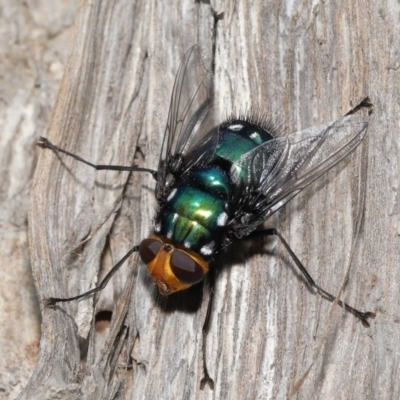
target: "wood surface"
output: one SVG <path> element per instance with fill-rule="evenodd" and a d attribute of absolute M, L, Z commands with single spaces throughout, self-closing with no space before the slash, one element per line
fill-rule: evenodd
<path fill-rule="evenodd" d="M 1 106 L 4 121 L 0 144 L 2 155 L 2 269 L 0 397 L 26 399 L 385 399 L 399 399 L 399 313 L 400 273 L 399 128 L 400 6 L 394 2 L 345 1 L 333 2 L 295 2 L 183 1 L 85 1 L 71 2 L 44 2 L 5 7 L 16 11 L 0 16 L 8 22 L 10 59 L 5 59 Z M 44 134 L 54 143 L 96 163 L 145 166 L 156 169 L 175 75 L 184 52 L 196 42 L 208 54 L 215 43 L 215 87 L 222 120 L 234 110 L 261 110 L 277 117 L 288 133 L 337 119 L 368 95 L 374 105 L 367 138 L 352 155 L 304 191 L 265 224 L 278 229 L 319 285 L 363 311 L 377 312 L 368 330 L 355 318 L 308 289 L 282 245 L 271 237 L 235 244 L 217 275 L 216 293 L 207 345 L 207 363 L 216 388 L 200 390 L 202 327 L 206 312 L 208 293 L 199 288 L 166 299 L 159 296 L 137 255 L 133 255 L 94 303 L 92 299 L 64 304 L 54 309 L 44 309 L 42 299 L 51 296 L 73 296 L 95 286 L 109 269 L 149 232 L 155 207 L 154 182 L 149 174 L 105 171 L 97 172 L 76 161 L 36 148 L 34 144 Z M 28 271 L 28 241 L 33 279 L 39 297 L 36 301 Z M 39 321 L 41 317 L 40 350 L 36 361 Z M 224 19 L 216 21 L 215 13 L 224 12 Z"/>

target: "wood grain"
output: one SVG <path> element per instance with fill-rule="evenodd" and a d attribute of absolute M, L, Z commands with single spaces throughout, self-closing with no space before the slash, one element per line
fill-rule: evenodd
<path fill-rule="evenodd" d="M 368 94 L 376 107 L 370 119 L 368 139 L 347 159 L 306 190 L 266 223 L 279 229 L 316 281 L 332 293 L 339 293 L 357 308 L 377 312 L 377 317 L 367 330 L 352 316 L 308 290 L 282 246 L 270 237 L 234 246 L 219 271 L 207 355 L 210 373 L 215 381 L 215 391 L 198 389 L 202 375 L 201 330 L 207 303 L 199 289 L 160 300 L 139 258 L 132 257 L 93 306 L 93 300 L 64 304 L 55 309 L 42 309 L 42 331 L 38 364 L 20 399 L 66 398 L 105 399 L 117 398 L 148 399 L 320 399 L 399 398 L 399 262 L 399 143 L 398 136 L 399 6 L 393 3 L 377 4 L 365 1 L 319 2 L 261 2 L 254 4 L 233 1 L 207 2 L 118 1 L 110 2 L 82 1 L 77 12 L 69 55 L 46 137 L 55 143 L 94 162 L 156 167 L 175 75 L 183 53 L 196 42 L 209 53 L 215 37 L 216 51 L 215 91 L 222 119 L 234 110 L 258 109 L 278 116 L 288 133 L 337 119 Z M 94 171 L 74 161 L 45 150 L 40 156 L 32 186 L 29 220 L 29 243 L 33 274 L 40 301 L 47 296 L 72 296 L 93 287 L 117 260 L 148 233 L 155 205 L 153 194 L 154 183 L 149 175 Z M 224 19 L 215 23 L 212 10 L 225 13 Z"/>

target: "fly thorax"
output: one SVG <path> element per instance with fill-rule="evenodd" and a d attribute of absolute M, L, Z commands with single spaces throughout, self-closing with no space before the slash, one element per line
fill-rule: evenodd
<path fill-rule="evenodd" d="M 210 167 L 189 172 L 181 182 L 170 189 L 166 195 L 166 199 L 157 216 L 155 223 L 155 232 L 166 237 L 174 243 L 181 245 L 186 249 L 195 251 L 205 256 L 211 256 L 218 244 L 222 240 L 223 234 L 231 213 L 229 200 L 231 189 L 230 183 L 225 173 L 217 167 Z"/>

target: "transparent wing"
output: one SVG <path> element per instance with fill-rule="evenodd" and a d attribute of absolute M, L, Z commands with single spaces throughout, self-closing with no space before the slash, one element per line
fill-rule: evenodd
<path fill-rule="evenodd" d="M 201 56 L 199 48 L 196 44 L 187 51 L 183 58 L 176 76 L 171 98 L 168 119 L 161 151 L 157 176 L 156 197 L 160 200 L 165 194 L 169 183 L 168 175 L 181 174 L 193 164 L 200 161 L 210 150 L 212 155 L 218 140 L 217 135 L 208 135 L 207 139 L 201 140 L 203 135 L 209 131 L 211 126 L 215 126 L 213 108 L 213 84 L 211 71 L 205 64 L 205 60 Z M 185 157 L 189 150 L 190 143 L 199 142 L 198 150 L 190 152 L 190 156 Z"/>
<path fill-rule="evenodd" d="M 307 186 L 335 165 L 357 147 L 365 136 L 368 125 L 360 110 L 373 106 L 365 99 L 362 107 L 358 106 L 340 119 L 329 125 L 313 127 L 300 132 L 266 142 L 245 154 L 233 165 L 231 173 L 232 179 L 239 184 L 239 176 L 242 196 L 240 204 L 241 212 L 237 213 L 235 219 L 231 221 L 232 233 L 238 238 L 246 236 L 273 213 L 285 204 Z"/>

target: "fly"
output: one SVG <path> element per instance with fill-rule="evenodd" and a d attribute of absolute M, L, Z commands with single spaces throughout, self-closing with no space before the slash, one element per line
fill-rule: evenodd
<path fill-rule="evenodd" d="M 66 298 L 51 297 L 45 301 L 46 306 L 53 306 L 57 303 L 83 298 L 103 289 L 115 273 L 132 253 L 138 251 L 160 293 L 166 295 L 186 289 L 202 281 L 209 271 L 216 268 L 218 258 L 233 242 L 257 235 L 276 235 L 309 284 L 330 301 L 334 301 L 335 297 L 316 284 L 288 244 L 276 229 L 256 230 L 263 222 L 306 187 L 348 155 L 360 144 L 366 133 L 368 124 L 360 118 L 360 110 L 373 108 L 368 97 L 341 118 L 329 125 L 314 127 L 288 135 L 278 135 L 274 125 L 253 117 L 232 118 L 219 125 L 213 123 L 213 96 L 212 73 L 203 67 L 199 73 L 192 65 L 199 49 L 195 45 L 185 54 L 176 76 L 157 170 L 128 166 L 106 165 L 95 165 L 59 147 L 42 137 L 37 146 L 65 154 L 98 170 L 136 171 L 150 173 L 156 181 L 155 196 L 158 204 L 152 232 L 138 246 L 134 246 L 113 268 L 98 287 L 77 296 Z M 214 286 L 213 274 L 210 274 L 210 298 L 203 330 L 203 365 L 204 377 L 201 382 L 202 389 L 206 383 L 214 387 L 206 366 L 206 343 L 205 338 L 209 325 Z M 371 312 L 362 312 L 339 300 L 338 304 L 361 320 L 364 327 L 369 327 L 368 319 L 376 316 Z"/>

